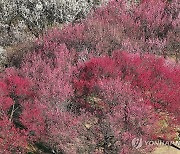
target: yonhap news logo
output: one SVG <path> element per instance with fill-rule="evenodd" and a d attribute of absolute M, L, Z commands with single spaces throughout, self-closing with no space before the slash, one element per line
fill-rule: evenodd
<path fill-rule="evenodd" d="M 141 147 L 142 147 L 143 143 L 142 138 L 134 138 L 132 141 L 132 147 L 137 149 Z"/>
<path fill-rule="evenodd" d="M 132 147 L 138 149 L 142 147 L 143 146 L 171 146 L 173 145 L 178 147 L 179 149 L 180 145 L 180 141 L 170 141 L 156 140 L 143 141 L 143 139 L 141 138 L 134 138 L 132 141 Z"/>

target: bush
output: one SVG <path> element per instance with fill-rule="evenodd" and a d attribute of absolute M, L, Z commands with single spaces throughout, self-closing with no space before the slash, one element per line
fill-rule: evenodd
<path fill-rule="evenodd" d="M 57 27 L 47 32 L 46 35 L 49 35 L 47 39 L 60 44 L 65 44 L 69 50 L 74 50 L 74 49 L 78 52 L 86 51 L 89 55 L 90 51 L 93 56 L 107 55 L 111 55 L 113 51 L 117 49 L 135 53 L 153 53 L 157 55 L 161 55 L 165 57 L 172 57 L 177 61 L 179 56 L 178 35 L 179 37 L 178 27 L 179 19 L 178 4 L 176 0 L 174 0 L 171 2 L 163 2 L 159 0 L 156 2 L 152 1 L 144 2 L 134 6 L 128 7 L 126 3 L 122 0 L 117 2 L 112 0 L 107 6 L 103 6 L 95 10 L 95 12 L 88 16 L 87 19 L 83 20 L 79 23 L 70 23 L 65 26 L 60 31 Z M 13 60 L 14 62 L 20 61 L 18 56 L 13 54 L 13 58 L 14 59 L 10 58 L 11 64 Z M 40 47 L 35 46 L 35 49 Z M 17 50 L 13 48 L 12 51 Z M 16 61 L 16 56 L 18 60 Z"/>
<path fill-rule="evenodd" d="M 107 6 L 104 6 L 95 10 L 95 12 L 91 15 L 84 21 L 80 24 L 72 25 L 71 24 L 65 27 L 56 39 L 59 42 L 64 42 L 68 47 L 75 48 L 79 51 L 83 49 L 93 50 L 96 55 L 107 54 L 111 55 L 112 51 L 118 49 L 125 50 L 129 52 L 137 52 L 144 53 L 146 52 L 165 56 L 175 55 L 178 59 L 179 51 L 178 41 L 179 35 L 178 28 L 179 14 L 178 9 L 179 5 L 177 1 L 175 0 L 171 2 L 162 2 L 161 0 L 144 2 L 137 5 L 131 5 L 131 7 L 127 7 L 127 3 L 122 0 L 118 1 L 110 1 Z"/>
<path fill-rule="evenodd" d="M 117 77 L 121 81 L 127 82 L 131 87 L 133 91 L 133 89 L 137 92 L 141 93 L 145 100 L 144 101 L 148 104 L 150 103 L 158 111 L 162 109 L 174 114 L 178 121 L 179 118 L 176 111 L 180 109 L 177 106 L 177 102 L 179 102 L 179 82 L 178 82 L 180 71 L 179 65 L 168 64 L 168 62 L 162 58 L 158 58 L 153 55 L 148 55 L 146 54 L 142 56 L 138 54 L 129 54 L 125 52 L 116 51 L 113 57 L 105 57 L 95 58 L 88 61 L 86 63 L 79 66 L 78 71 L 80 73 L 75 73 L 76 77 L 74 80 L 74 85 L 76 89 L 76 92 L 78 96 L 86 97 L 90 94 L 97 94 L 98 90 L 99 83 L 107 83 L 113 80 L 117 81 Z M 102 94 L 102 92 L 100 89 L 99 93 Z M 104 96 L 109 96 L 109 94 Z M 112 92 L 113 90 L 108 91 Z"/>
<path fill-rule="evenodd" d="M 139 17 L 144 21 L 139 24 L 134 22 L 134 18 L 147 5 L 151 8 L 148 4 L 154 5 L 155 11 L 159 11 L 153 1 L 148 3 L 144 2 L 139 7 L 125 8 L 122 1 L 118 2 L 112 1 L 109 8 L 106 7 L 98 9 L 95 15 L 82 23 L 78 23 L 74 25 L 70 24 L 61 31 L 57 29 L 50 31 L 45 35 L 34 42 L 34 46 L 26 54 L 22 54 L 17 67 L 7 68 L 0 75 L 0 153 L 91 153 L 110 153 L 115 154 L 119 153 L 123 154 L 130 153 L 145 153 L 153 151 L 156 146 L 141 147 L 143 148 L 132 148 L 132 140 L 135 138 L 141 138 L 144 140 L 155 140 L 160 139 L 164 141 L 175 140 L 177 128 L 179 125 L 180 118 L 178 112 L 180 109 L 178 102 L 180 102 L 180 68 L 179 63 L 175 63 L 152 54 L 143 53 L 143 51 L 140 47 L 140 53 L 129 53 L 130 51 L 134 52 L 133 46 L 123 45 L 124 39 L 134 40 L 143 39 L 141 46 L 146 46 L 147 41 L 155 38 L 159 39 L 158 28 L 166 25 L 163 19 L 158 26 L 157 21 L 145 16 Z M 146 38 L 148 32 L 143 34 L 141 25 L 145 21 L 149 30 L 147 30 L 154 33 Z M 172 6 L 159 1 L 157 2 L 163 6 Z M 119 10 L 120 14 L 113 17 L 114 13 Z M 104 24 L 102 28 L 96 23 L 99 22 Z M 148 11 L 144 10 L 144 15 L 149 15 Z M 161 40 L 165 40 L 168 36 L 162 36 Z M 119 49 L 128 49 L 127 53 Z M 116 22 L 119 26 L 111 25 Z M 130 38 L 130 31 L 134 38 Z M 130 12 L 134 10 L 134 16 Z M 152 25 L 154 21 L 157 25 Z M 119 35 L 114 35 L 117 31 Z"/>
<path fill-rule="evenodd" d="M 179 81 L 179 64 L 169 64 L 164 58 L 158 58 L 153 55 L 148 55 L 130 54 L 126 52 L 114 51 L 113 57 L 95 57 L 89 56 L 84 62 L 75 51 L 69 51 L 64 44 L 58 44 L 49 40 L 48 37 L 44 37 L 42 47 L 29 53 L 23 58 L 20 68 L 16 70 L 8 69 L 1 75 L 1 111 L 3 114 L 1 116 L 2 124 L 0 133 L 2 137 L 0 144 L 2 151 L 13 152 L 26 152 L 30 151 L 66 153 L 83 153 L 87 152 L 94 153 L 131 153 L 147 151 L 152 151 L 154 147 L 152 146 L 140 149 L 132 148 L 131 144 L 132 138 L 143 138 L 143 140 L 150 140 L 160 138 L 166 140 L 173 140 L 176 136 L 176 127 L 179 123 L 179 117 L 178 113 L 179 107 Z M 10 131 L 14 135 L 9 135 L 5 131 Z M 14 138 L 18 138 L 20 142 L 15 142 Z M 6 145 L 4 139 L 8 140 Z M 7 136 L 2 135 L 7 134 Z"/>

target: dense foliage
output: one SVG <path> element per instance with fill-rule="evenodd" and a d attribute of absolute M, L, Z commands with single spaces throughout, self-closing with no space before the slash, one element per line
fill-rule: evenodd
<path fill-rule="evenodd" d="M 107 54 L 111 54 L 113 50 L 118 49 L 125 50 L 129 52 L 136 52 L 145 53 L 143 52 L 154 53 L 166 57 L 166 55 L 175 55 L 177 59 L 179 55 L 179 21 L 180 23 L 179 14 L 179 4 L 177 0 L 172 0 L 172 3 L 166 2 L 162 2 L 161 0 L 153 1 L 145 1 L 138 5 L 134 5 L 128 6 L 124 0 L 114 0 L 110 1 L 108 5 L 95 10 L 95 13 L 89 16 L 86 20 L 81 23 L 74 26 L 69 24 L 68 29 L 66 26 L 64 29 L 55 39 L 60 42 L 66 43 L 68 47 L 72 47 L 80 51 L 84 49 L 91 50 L 97 54 L 95 55 Z"/>
<path fill-rule="evenodd" d="M 94 8 L 100 5 L 102 1 L 96 0 L 68 0 L 1 0 L 0 3 L 0 45 L 1 46 L 9 45 L 24 41 L 26 39 L 34 36 L 37 37 L 46 29 L 50 26 L 55 25 L 60 25 L 64 23 L 72 22 L 76 22 L 81 19 L 86 17 L 87 14 Z"/>
<path fill-rule="evenodd" d="M 179 106 L 180 96 L 179 91 L 180 85 L 179 81 L 180 70 L 179 65 L 172 64 L 162 58 L 158 58 L 153 55 L 147 55 L 141 56 L 138 54 L 132 54 L 125 52 L 116 51 L 112 57 L 107 56 L 96 58 L 93 57 L 86 61 L 79 60 L 73 61 L 79 56 L 73 52 L 68 51 L 65 45 L 59 45 L 46 40 L 42 48 L 25 56 L 21 67 L 16 71 L 13 69 L 7 69 L 1 76 L 1 140 L 1 150 L 7 152 L 28 151 L 29 144 L 35 146 L 41 144 L 51 151 L 67 153 L 82 153 L 86 151 L 93 153 L 99 151 L 102 153 L 119 153 L 135 152 L 136 150 L 131 148 L 131 140 L 136 137 L 141 137 L 144 139 L 154 139 L 160 137 L 164 139 L 174 139 L 176 135 L 175 130 L 177 124 L 179 124 Z M 169 124 L 164 128 L 160 121 L 165 121 Z M 151 150 L 144 146 L 145 150 Z"/>
<path fill-rule="evenodd" d="M 155 4 L 154 1 L 143 2 L 137 5 L 129 7 L 122 1 L 112 1 L 105 7 L 99 8 L 96 13 L 80 23 L 70 24 L 63 28 L 62 30 L 54 29 L 35 41 L 34 46 L 31 50 L 21 55 L 20 59 L 16 57 L 8 60 L 15 60 L 4 71 L 0 73 L 0 153 L 43 153 L 82 154 L 86 153 L 101 154 L 111 154 L 145 153 L 153 151 L 156 146 L 142 146 L 140 149 L 132 147 L 132 140 L 135 138 L 141 138 L 144 140 L 156 140 L 160 138 L 164 141 L 169 141 L 176 140 L 177 136 L 177 130 L 180 120 L 179 114 L 180 110 L 180 65 L 159 55 L 159 51 L 163 51 L 169 44 L 165 42 L 163 47 L 162 42 L 167 41 L 168 36 L 175 36 L 178 24 L 177 5 L 177 1 L 173 0 L 171 3 L 158 1 Z M 148 44 L 153 40 L 161 42 L 154 49 L 154 44 Z M 171 15 L 172 7 L 175 12 L 173 18 Z M 166 15 L 165 10 L 171 11 Z M 166 25 L 171 25 L 168 30 Z M 152 12 L 153 7 L 155 12 Z M 164 30 L 161 35 L 161 30 Z"/>

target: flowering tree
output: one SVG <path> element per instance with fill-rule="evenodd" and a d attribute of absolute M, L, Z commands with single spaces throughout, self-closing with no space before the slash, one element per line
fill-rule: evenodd
<path fill-rule="evenodd" d="M 27 137 L 26 132 L 22 129 L 25 129 L 20 120 L 20 115 L 25 102 L 27 102 L 25 100 L 29 98 L 33 95 L 30 90 L 30 83 L 28 80 L 21 77 L 17 74 L 17 72 L 11 69 L 7 69 L 5 74 L 1 74 L 0 87 L 1 94 L 0 97 L 1 102 L 0 107 L 0 124 L 0 136 L 1 140 L 0 141 L 1 153 L 8 153 L 12 152 L 16 153 L 19 152 L 24 151 L 28 143 L 27 142 Z"/>
<path fill-rule="evenodd" d="M 91 112 L 97 112 L 98 117 L 107 117 L 104 115 L 108 115 L 110 119 L 109 122 L 113 125 L 112 129 L 114 130 L 115 135 L 121 142 L 121 146 L 123 145 L 122 140 L 122 130 L 129 135 L 128 141 L 131 141 L 138 133 L 138 138 L 142 135 L 144 139 L 152 138 L 152 136 L 156 138 L 162 138 L 165 140 L 173 139 L 176 135 L 176 126 L 179 122 L 179 114 L 178 116 L 179 104 L 176 103 L 179 102 L 179 84 L 178 80 L 179 76 L 179 66 L 168 64 L 163 58 L 157 58 L 152 55 L 145 55 L 141 57 L 137 54 L 129 54 L 125 52 L 120 53 L 118 50 L 113 56 L 113 58 L 108 57 L 94 58 L 79 67 L 79 71 L 78 75 L 75 73 L 77 77 L 74 81 L 74 86 L 76 87 L 75 94 L 78 99 L 77 103 L 84 108 Z M 160 132 L 165 128 L 157 123 L 165 120 L 166 118 L 168 126 L 165 134 Z M 170 117 L 163 116 L 164 113 Z M 137 123 L 138 121 L 138 129 L 137 127 Z M 161 126 L 158 129 L 157 126 Z"/>
<path fill-rule="evenodd" d="M 167 140 L 175 138 L 176 124 L 179 124 L 179 116 L 177 111 L 179 110 L 179 82 L 179 65 L 172 64 L 162 58 L 158 58 L 153 55 L 148 55 L 130 54 L 126 52 L 114 51 L 113 57 L 87 57 L 90 59 L 83 62 L 79 59 L 77 54 L 68 50 L 65 45 L 61 44 L 53 43 L 44 38 L 44 45 L 39 49 L 31 52 L 24 57 L 21 67 L 17 71 L 9 68 L 5 72 L 1 74 L 1 132 L 1 146 L 2 152 L 23 152 L 32 151 L 34 146 L 34 151 L 45 152 L 79 153 L 80 152 L 101 153 L 119 153 L 152 151 L 153 147 L 138 149 L 131 148 L 131 140 L 136 137 L 142 137 L 144 140 L 162 138 Z M 161 122 L 165 121 L 169 125 L 164 127 Z M 14 142 L 17 137 L 19 142 Z M 12 135 L 8 134 L 8 130 Z"/>
<path fill-rule="evenodd" d="M 141 138 L 144 140 L 149 140 L 161 138 L 163 140 L 175 140 L 177 128 L 179 124 L 180 118 L 178 113 L 180 109 L 178 102 L 180 102 L 180 68 L 179 63 L 175 63 L 152 54 L 147 54 L 143 53 L 144 47 L 148 44 L 147 48 L 150 49 L 148 42 L 153 39 L 166 40 L 168 36 L 159 34 L 162 26 L 167 33 L 174 32 L 173 26 L 167 31 L 167 24 L 171 24 L 178 20 L 177 14 L 173 16 L 170 23 L 169 14 L 160 14 L 167 8 L 172 7 L 174 1 L 169 5 L 158 0 L 161 8 L 157 9 L 156 3 L 152 1 L 147 3 L 145 2 L 136 7 L 132 6 L 128 9 L 123 1 L 111 1 L 108 7 L 98 9 L 94 16 L 90 16 L 89 19 L 75 25 L 69 24 L 59 32 L 58 28 L 48 32 L 47 34 L 35 41 L 35 47 L 21 57 L 18 67 L 11 68 L 7 68 L 0 75 L 0 153 L 26 153 L 30 152 L 39 153 L 92 153 L 96 154 L 110 153 L 115 154 L 119 153 L 123 154 L 132 153 L 146 153 L 153 150 L 155 146 L 143 147 L 140 149 L 133 148 L 131 144 L 134 138 Z M 126 44 L 128 40 L 138 42 L 136 46 Z M 128 53 L 133 51 L 137 46 L 141 53 Z M 149 10 L 152 10 L 152 3 L 155 10 L 151 15 Z M 119 49 L 127 49 L 128 52 L 123 51 Z M 98 22 L 104 25 L 99 27 Z M 147 34 L 152 31 L 152 35 Z M 119 14 L 115 13 L 119 10 Z"/>
<path fill-rule="evenodd" d="M 23 39 L 27 39 L 27 35 L 32 38 L 33 36 L 38 37 L 47 27 L 55 25 L 59 25 L 65 23 L 71 22 L 75 22 L 83 18 L 85 18 L 92 8 L 94 8 L 98 6 L 102 3 L 101 1 L 93 0 L 88 1 L 86 0 L 78 0 L 80 1 L 72 0 L 36 0 L 12 0 L 14 1 L 6 0 L 1 0 L 0 5 L 0 27 L 1 31 L 0 44 L 1 46 L 15 44 L 13 43 L 25 41 Z"/>
<path fill-rule="evenodd" d="M 95 11 L 92 15 L 89 15 L 87 19 L 81 23 L 74 26 L 70 24 L 64 28 L 57 38 L 59 42 L 64 42 L 68 47 L 75 48 L 80 51 L 84 49 L 90 49 L 98 55 L 105 54 L 111 54 L 112 50 L 118 49 L 125 50 L 129 52 L 136 52 L 145 53 L 143 52 L 153 53 L 159 55 L 175 55 L 178 59 L 179 51 L 178 42 L 179 34 L 178 30 L 179 20 L 179 10 L 178 12 L 179 3 L 175 0 L 171 2 L 164 2 L 160 0 L 156 1 L 151 1 L 143 2 L 137 5 L 132 5 L 128 8 L 126 1 L 123 0 L 117 1 L 114 0 L 109 2 L 107 6 L 104 6 L 97 9 Z M 74 42 L 78 42 L 78 44 Z"/>
<path fill-rule="evenodd" d="M 119 51 L 116 51 L 112 58 L 108 57 L 103 57 L 91 59 L 91 60 L 79 67 L 79 73 L 76 80 L 75 77 L 74 84 L 77 89 L 77 94 L 81 96 L 85 96 L 94 91 L 98 89 L 99 78 L 106 83 L 107 82 L 112 79 L 115 79 L 120 76 L 120 80 L 127 81 L 125 82 L 130 83 L 131 87 L 137 91 L 140 91 L 147 103 L 152 103 L 153 107 L 157 109 L 161 108 L 174 113 L 177 117 L 179 119 L 176 111 L 180 108 L 176 106 L 179 101 L 179 81 L 178 83 L 179 75 L 179 65 L 174 65 L 170 64 L 162 58 L 158 58 L 152 55 L 143 55 L 142 57 L 138 54 L 129 54 L 125 52 L 119 53 Z"/>
<path fill-rule="evenodd" d="M 103 6 L 97 9 L 92 13 L 79 23 L 70 23 L 66 25 L 60 31 L 58 28 L 54 28 L 52 33 L 50 29 L 46 34 L 49 35 L 48 39 L 54 42 L 64 44 L 66 45 L 69 50 L 74 49 L 78 52 L 86 51 L 87 55 L 89 55 L 90 51 L 93 56 L 106 55 L 111 55 L 113 51 L 117 49 L 124 50 L 130 52 L 136 53 L 137 52 L 142 53 L 146 52 L 165 56 L 172 57 L 178 60 L 179 50 L 178 41 L 179 43 L 179 33 L 178 29 L 179 25 L 179 12 L 178 10 L 179 4 L 177 0 L 173 0 L 172 2 L 163 2 L 159 0 L 157 2 L 151 1 L 141 3 L 137 5 L 131 5 L 131 7 L 127 7 L 127 4 L 122 0 L 118 1 L 110 1 L 107 6 Z M 13 48 L 9 51 L 28 51 L 25 47 Z M 14 58 L 20 56 L 19 52 L 15 52 L 15 54 L 9 56 Z M 23 46 L 29 46 L 29 42 Z M 38 48 L 35 44 L 33 48 Z M 11 57 L 9 61 L 14 61 Z"/>

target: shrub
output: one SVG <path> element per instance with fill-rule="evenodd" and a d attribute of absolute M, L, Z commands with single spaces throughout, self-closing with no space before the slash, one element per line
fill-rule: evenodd
<path fill-rule="evenodd" d="M 20 115 L 22 111 L 23 106 L 25 105 L 26 99 L 29 99 L 32 94 L 30 90 L 30 83 L 27 79 L 23 78 L 20 76 L 18 74 L 15 70 L 11 69 L 7 69 L 5 73 L 1 73 L 0 89 L 1 93 L 0 98 L 1 102 L 0 107 L 0 124 L 0 139 L 1 137 L 0 144 L 1 149 L 0 152 L 3 153 L 11 153 L 9 152 L 15 153 L 19 152 L 24 151 L 28 143 L 27 142 L 27 138 L 26 132 L 22 129 L 24 128 L 20 120 Z"/>
<path fill-rule="evenodd" d="M 156 1 L 150 1 L 141 3 L 137 5 L 133 5 L 128 8 L 126 2 L 122 0 L 118 1 L 110 1 L 107 6 L 104 6 L 95 10 L 93 14 L 88 16 L 88 18 L 81 23 L 74 26 L 70 24 L 63 28 L 62 32 L 60 32 L 59 37 L 54 38 L 59 42 L 64 43 L 69 47 L 74 48 L 79 51 L 85 49 L 92 50 L 96 55 L 107 54 L 111 54 L 112 51 L 118 49 L 125 50 L 129 52 L 138 52 L 142 53 L 146 52 L 164 56 L 168 55 L 174 55 L 178 58 L 179 51 L 178 42 L 179 34 L 178 29 L 179 17 L 178 6 L 179 8 L 178 2 L 174 0 L 171 2 L 164 2 L 160 0 Z"/>
<path fill-rule="evenodd" d="M 177 103 L 179 100 L 179 64 L 169 64 L 164 58 L 158 58 L 153 55 L 148 55 L 130 54 L 126 52 L 114 51 L 113 57 L 88 57 L 89 60 L 81 61 L 78 56 L 74 51 L 70 52 L 65 45 L 50 41 L 44 38 L 42 47 L 37 50 L 31 52 L 25 56 L 19 69 L 15 70 L 11 69 L 7 69 L 1 76 L 1 113 L 2 111 L 1 120 L 1 151 L 14 152 L 24 152 L 33 151 L 31 147 L 36 147 L 34 151 L 44 152 L 77 153 L 82 153 L 86 152 L 95 153 L 131 153 L 147 151 L 152 151 L 154 147 L 136 149 L 131 147 L 131 140 L 136 137 L 145 140 L 156 139 L 160 137 L 167 140 L 175 138 L 176 125 L 180 119 L 178 113 L 179 107 Z M 10 131 L 12 135 L 8 135 L 7 131 Z M 18 138 L 18 142 L 14 141 Z M 7 134 L 7 136 L 2 135 Z"/>
<path fill-rule="evenodd" d="M 142 53 L 144 48 L 140 48 L 138 43 L 143 46 L 151 47 L 147 42 L 155 40 L 156 43 L 163 48 L 158 41 L 165 41 L 167 37 L 166 35 L 161 36 L 159 27 L 166 26 L 166 16 L 169 22 L 168 14 L 157 16 L 157 20 L 153 20 L 156 13 L 173 5 L 173 2 L 169 5 L 160 1 L 157 2 L 163 6 L 159 10 L 153 1 L 139 4 L 139 8 L 132 6 L 128 9 L 122 0 L 117 2 L 113 1 L 109 3 L 109 8 L 106 7 L 98 9 L 95 15 L 82 23 L 74 24 L 70 24 L 61 31 L 54 29 L 35 42 L 36 47 L 22 57 L 17 68 L 7 68 L 0 75 L 0 98 L 1 102 L 0 107 L 0 144 L 1 152 L 12 153 L 25 153 L 29 152 L 40 153 L 110 153 L 114 154 L 119 153 L 123 154 L 130 153 L 146 153 L 151 151 L 156 147 L 152 146 L 139 148 L 132 148 L 132 140 L 135 138 L 141 138 L 144 140 L 156 140 L 160 138 L 163 140 L 174 140 L 176 136 L 176 128 L 179 124 L 180 117 L 178 116 L 180 97 L 180 70 L 179 63 L 174 63 L 161 57 L 150 54 Z M 146 7 L 152 11 L 152 4 L 155 9 L 154 14 L 150 14 Z M 140 49 L 140 53 L 128 53 L 133 52 L 135 47 Z M 131 43 L 140 40 L 134 48 Z M 129 52 L 124 52 L 118 48 L 129 50 Z M 171 24 L 177 20 L 176 14 Z M 103 23 L 103 28 L 96 23 L 98 23 Z M 148 35 L 149 31 L 154 34 Z M 143 16 L 139 12 L 144 12 Z M 117 31 L 119 35 L 114 35 Z M 126 44 L 129 40 L 130 45 Z M 175 30 L 171 27 L 172 32 Z M 120 14 L 116 14 L 118 10 Z M 139 18 L 135 19 L 137 15 Z"/>
<path fill-rule="evenodd" d="M 122 0 L 120 1 L 110 1 L 107 6 L 103 6 L 97 9 L 84 20 L 79 23 L 70 23 L 65 26 L 60 30 L 56 28 L 47 32 L 46 35 L 50 35 L 45 39 L 61 44 L 65 44 L 68 50 L 76 50 L 77 52 L 81 52 L 85 51 L 89 54 L 90 53 L 94 56 L 107 55 L 111 55 L 113 51 L 117 49 L 124 50 L 130 52 L 136 53 L 137 52 L 142 53 L 146 52 L 170 57 L 175 57 L 176 62 L 179 56 L 178 35 L 179 37 L 178 26 L 179 21 L 178 2 L 174 0 L 171 2 L 163 2 L 160 0 L 157 1 L 157 3 L 153 1 L 144 2 L 137 5 L 133 5 L 128 8 L 126 2 Z M 19 59 L 19 56 L 13 55 L 13 62 L 15 58 Z M 35 46 L 35 49 L 40 47 Z M 41 45 L 42 41 L 39 45 Z"/>
<path fill-rule="evenodd" d="M 92 59 L 81 66 L 79 66 L 78 71 L 80 73 L 75 73 L 76 77 L 74 80 L 74 85 L 77 90 L 76 92 L 78 96 L 86 96 L 92 94 L 98 90 L 98 84 L 100 81 L 106 83 L 109 81 L 118 77 L 125 82 L 130 83 L 131 87 L 137 91 L 140 91 L 145 99 L 147 99 L 146 102 L 152 104 L 155 109 L 164 109 L 170 112 L 175 114 L 178 120 L 177 110 L 179 110 L 176 102 L 179 102 L 179 81 L 178 83 L 179 75 L 179 65 L 168 64 L 167 61 L 162 58 L 158 58 L 153 55 L 142 55 L 142 57 L 138 54 L 129 54 L 125 52 L 120 53 L 117 50 L 111 59 L 111 57 L 106 57 L 96 58 Z"/>
<path fill-rule="evenodd" d="M 63 45 L 56 49 L 61 49 L 62 55 L 64 52 L 64 57 L 59 58 L 56 64 L 57 64 L 58 69 L 54 68 L 50 68 L 51 65 L 53 67 L 52 63 L 46 63 L 37 55 L 30 55 L 35 58 L 30 60 L 38 63 L 35 65 L 29 65 L 32 63 L 27 61 L 25 66 L 20 68 L 21 70 L 10 68 L 5 69 L 5 72 L 1 72 L 0 89 L 1 93 L 0 98 L 1 102 L 0 107 L 0 122 L 1 120 L 0 129 L 0 141 L 1 153 L 17 153 L 36 152 L 40 153 L 44 152 L 48 152 L 52 153 L 53 151 L 60 152 L 72 153 L 74 149 L 71 145 L 76 146 L 77 134 L 76 127 L 80 126 L 80 119 L 70 113 L 66 112 L 64 108 L 72 94 L 71 89 L 68 85 L 70 81 L 68 77 L 68 63 L 63 63 L 63 60 L 69 62 L 67 57 L 68 52 Z M 49 78 L 45 77 L 49 73 Z M 45 69 L 41 66 L 45 65 Z M 48 60 L 51 62 L 54 60 Z M 41 73 L 41 69 L 43 70 Z M 59 81 L 57 85 L 58 79 Z"/>

